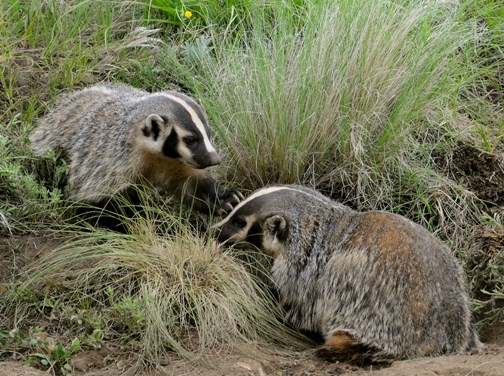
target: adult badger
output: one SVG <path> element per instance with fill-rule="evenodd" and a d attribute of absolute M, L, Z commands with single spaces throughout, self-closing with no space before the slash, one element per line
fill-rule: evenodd
<path fill-rule="evenodd" d="M 281 304 L 289 321 L 300 329 L 322 334 L 326 342 L 318 354 L 339 360 L 381 360 L 410 358 L 462 352 L 478 347 L 480 343 L 472 321 L 468 295 L 462 271 L 454 256 L 437 238 L 424 228 L 402 216 L 380 211 L 358 212 L 325 197 L 316 191 L 304 187 L 279 185 L 260 189 L 237 205 L 226 218 L 215 225 L 219 241 L 245 247 L 252 246 L 274 257 L 272 276 L 278 287 Z"/>
<path fill-rule="evenodd" d="M 32 149 L 39 155 L 51 149 L 61 150 L 70 162 L 70 172 L 66 191 L 70 199 L 90 203 L 98 203 L 117 193 L 127 193 L 133 184 L 147 183 L 164 192 L 179 197 L 183 191 L 187 200 L 196 210 L 228 212 L 242 198 L 240 193 L 234 190 L 227 192 L 222 190 L 206 168 L 219 164 L 222 160 L 211 142 L 207 119 L 203 109 L 189 96 L 173 91 L 151 93 L 122 84 L 100 84 L 70 94 L 61 98 L 55 108 L 42 118 L 31 136 Z"/>

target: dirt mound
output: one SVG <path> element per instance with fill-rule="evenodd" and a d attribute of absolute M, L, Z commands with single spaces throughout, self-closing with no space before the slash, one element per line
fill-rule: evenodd
<path fill-rule="evenodd" d="M 458 182 L 465 186 L 477 195 L 480 199 L 491 202 L 488 205 L 504 206 L 504 152 L 500 152 L 490 153 L 482 151 L 468 144 L 459 143 L 457 147 L 454 149 L 450 159 L 446 165 L 447 173 L 451 176 Z"/>

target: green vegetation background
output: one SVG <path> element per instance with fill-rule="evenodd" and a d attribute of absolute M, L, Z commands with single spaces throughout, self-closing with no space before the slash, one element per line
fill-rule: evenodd
<path fill-rule="evenodd" d="M 29 149 L 28 135 L 38 120 L 54 104 L 58 95 L 103 81 L 121 81 L 151 91 L 163 89 L 184 90 L 200 100 L 208 112 L 215 141 L 226 161 L 216 171 L 227 185 L 240 188 L 245 194 L 270 183 L 299 183 L 311 186 L 359 210 L 378 209 L 398 212 L 429 228 L 450 246 L 465 267 L 481 326 L 503 318 L 504 258 L 501 251 L 486 255 L 481 235 L 490 233 L 498 242 L 503 240 L 503 213 L 448 173 L 453 152 L 459 145 L 468 145 L 490 155 L 504 151 L 503 81 L 504 71 L 504 5 L 498 1 L 438 1 L 292 0 L 176 1 L 164 0 L 114 1 L 6 1 L 0 7 L 0 232 L 5 239 L 33 235 L 71 239 L 58 248 L 60 256 L 52 255 L 1 285 L 0 355 L 25 352 L 33 362 L 69 373 L 68 358 L 83 346 L 96 346 L 108 339 L 141 349 L 138 364 L 158 365 L 167 348 L 188 357 L 236 340 L 264 340 L 264 344 L 287 345 L 278 339 L 286 328 L 264 318 L 278 315 L 260 279 L 248 275 L 255 262 L 237 263 L 235 255 L 220 252 L 217 245 L 192 234 L 184 220 L 150 202 L 155 223 L 132 224 L 134 235 L 113 235 L 98 229 L 84 232 L 72 219 L 72 205 L 65 201 L 63 190 L 67 169 L 55 153 L 36 158 Z M 221 265 L 202 296 L 187 288 L 173 289 L 173 279 L 164 280 L 157 271 L 163 265 L 175 275 L 180 272 L 180 261 L 162 258 L 159 248 L 189 258 L 189 254 L 212 254 L 215 260 L 203 257 L 190 264 L 206 271 L 220 259 Z M 69 340 L 53 348 L 36 334 L 49 328 L 70 331 Z M 208 292 L 220 289 L 234 272 L 243 283 L 230 286 L 226 304 Z M 181 331 L 174 338 L 169 326 L 198 331 L 198 346 L 187 345 Z M 205 306 L 204 298 L 217 299 L 215 316 L 194 307 Z M 106 257 L 130 266 L 120 269 L 117 263 L 86 265 Z M 198 272 L 178 278 L 187 286 L 194 286 Z M 228 335 L 224 337 L 216 325 L 226 314 Z M 258 306 L 245 303 L 242 295 L 258 294 Z M 62 282 L 75 265 L 81 265 L 70 284 Z M 159 227 L 167 226 L 180 236 L 159 235 Z M 127 263 L 139 252 L 146 252 L 142 261 Z M 90 282 L 90 275 L 101 281 L 108 275 L 101 288 Z M 182 313 L 189 318 L 182 323 L 172 318 Z M 266 322 L 262 328 L 253 327 L 260 319 Z M 13 312 L 13 295 L 19 303 Z M 158 266 L 151 258 L 155 256 L 161 259 Z M 184 245 L 173 239 L 182 237 Z"/>

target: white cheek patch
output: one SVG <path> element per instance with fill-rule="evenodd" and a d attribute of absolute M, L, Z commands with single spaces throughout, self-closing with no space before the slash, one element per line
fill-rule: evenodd
<path fill-rule="evenodd" d="M 196 127 L 202 135 L 205 146 L 208 152 L 216 152 L 216 151 L 211 142 L 204 126 L 203 122 L 191 106 L 187 102 L 180 98 L 166 93 L 160 93 L 156 95 L 160 95 L 165 96 L 181 105 L 190 115 L 192 120 Z"/>
<path fill-rule="evenodd" d="M 147 139 L 144 137 L 138 137 L 136 144 L 136 146 L 137 144 L 139 149 L 145 150 L 154 154 L 157 154 L 161 152 L 163 144 L 158 141 L 155 141 L 151 139 Z"/>
<path fill-rule="evenodd" d="M 246 238 L 253 224 L 256 220 L 255 216 L 251 215 L 253 216 L 248 216 L 242 219 L 247 223 L 246 226 L 241 229 L 240 230 L 237 234 L 239 237 L 238 241 L 239 240 L 242 240 Z"/>
<path fill-rule="evenodd" d="M 192 153 L 185 144 L 181 143 L 179 143 L 177 147 L 177 151 L 180 156 L 181 156 L 180 160 L 187 163 L 196 165 L 196 163 L 193 158 L 193 154 Z"/>
<path fill-rule="evenodd" d="M 277 257 L 282 253 L 283 253 L 284 248 L 284 244 L 281 241 L 280 242 L 276 236 L 269 235 L 265 235 L 263 239 L 263 251 L 271 256 L 276 257 Z"/>
<path fill-rule="evenodd" d="M 135 145 L 140 149 L 156 154 L 162 152 L 163 145 L 165 137 L 163 131 L 161 131 L 160 135 L 156 141 L 151 137 L 147 137 L 141 133 L 136 137 Z"/>
<path fill-rule="evenodd" d="M 185 137 L 189 136 L 193 136 L 194 134 L 176 125 L 173 126 L 179 140 L 177 144 L 177 151 L 185 161 L 188 161 L 192 163 L 195 163 L 193 159 L 193 153 L 182 140 Z"/>

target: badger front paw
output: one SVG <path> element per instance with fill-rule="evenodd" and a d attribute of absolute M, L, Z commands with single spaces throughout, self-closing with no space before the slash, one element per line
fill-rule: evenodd
<path fill-rule="evenodd" d="M 232 211 L 234 207 L 240 203 L 244 198 L 243 194 L 239 190 L 235 189 L 231 189 L 220 196 L 219 201 L 220 207 L 218 211 L 218 215 L 225 215 Z"/>

